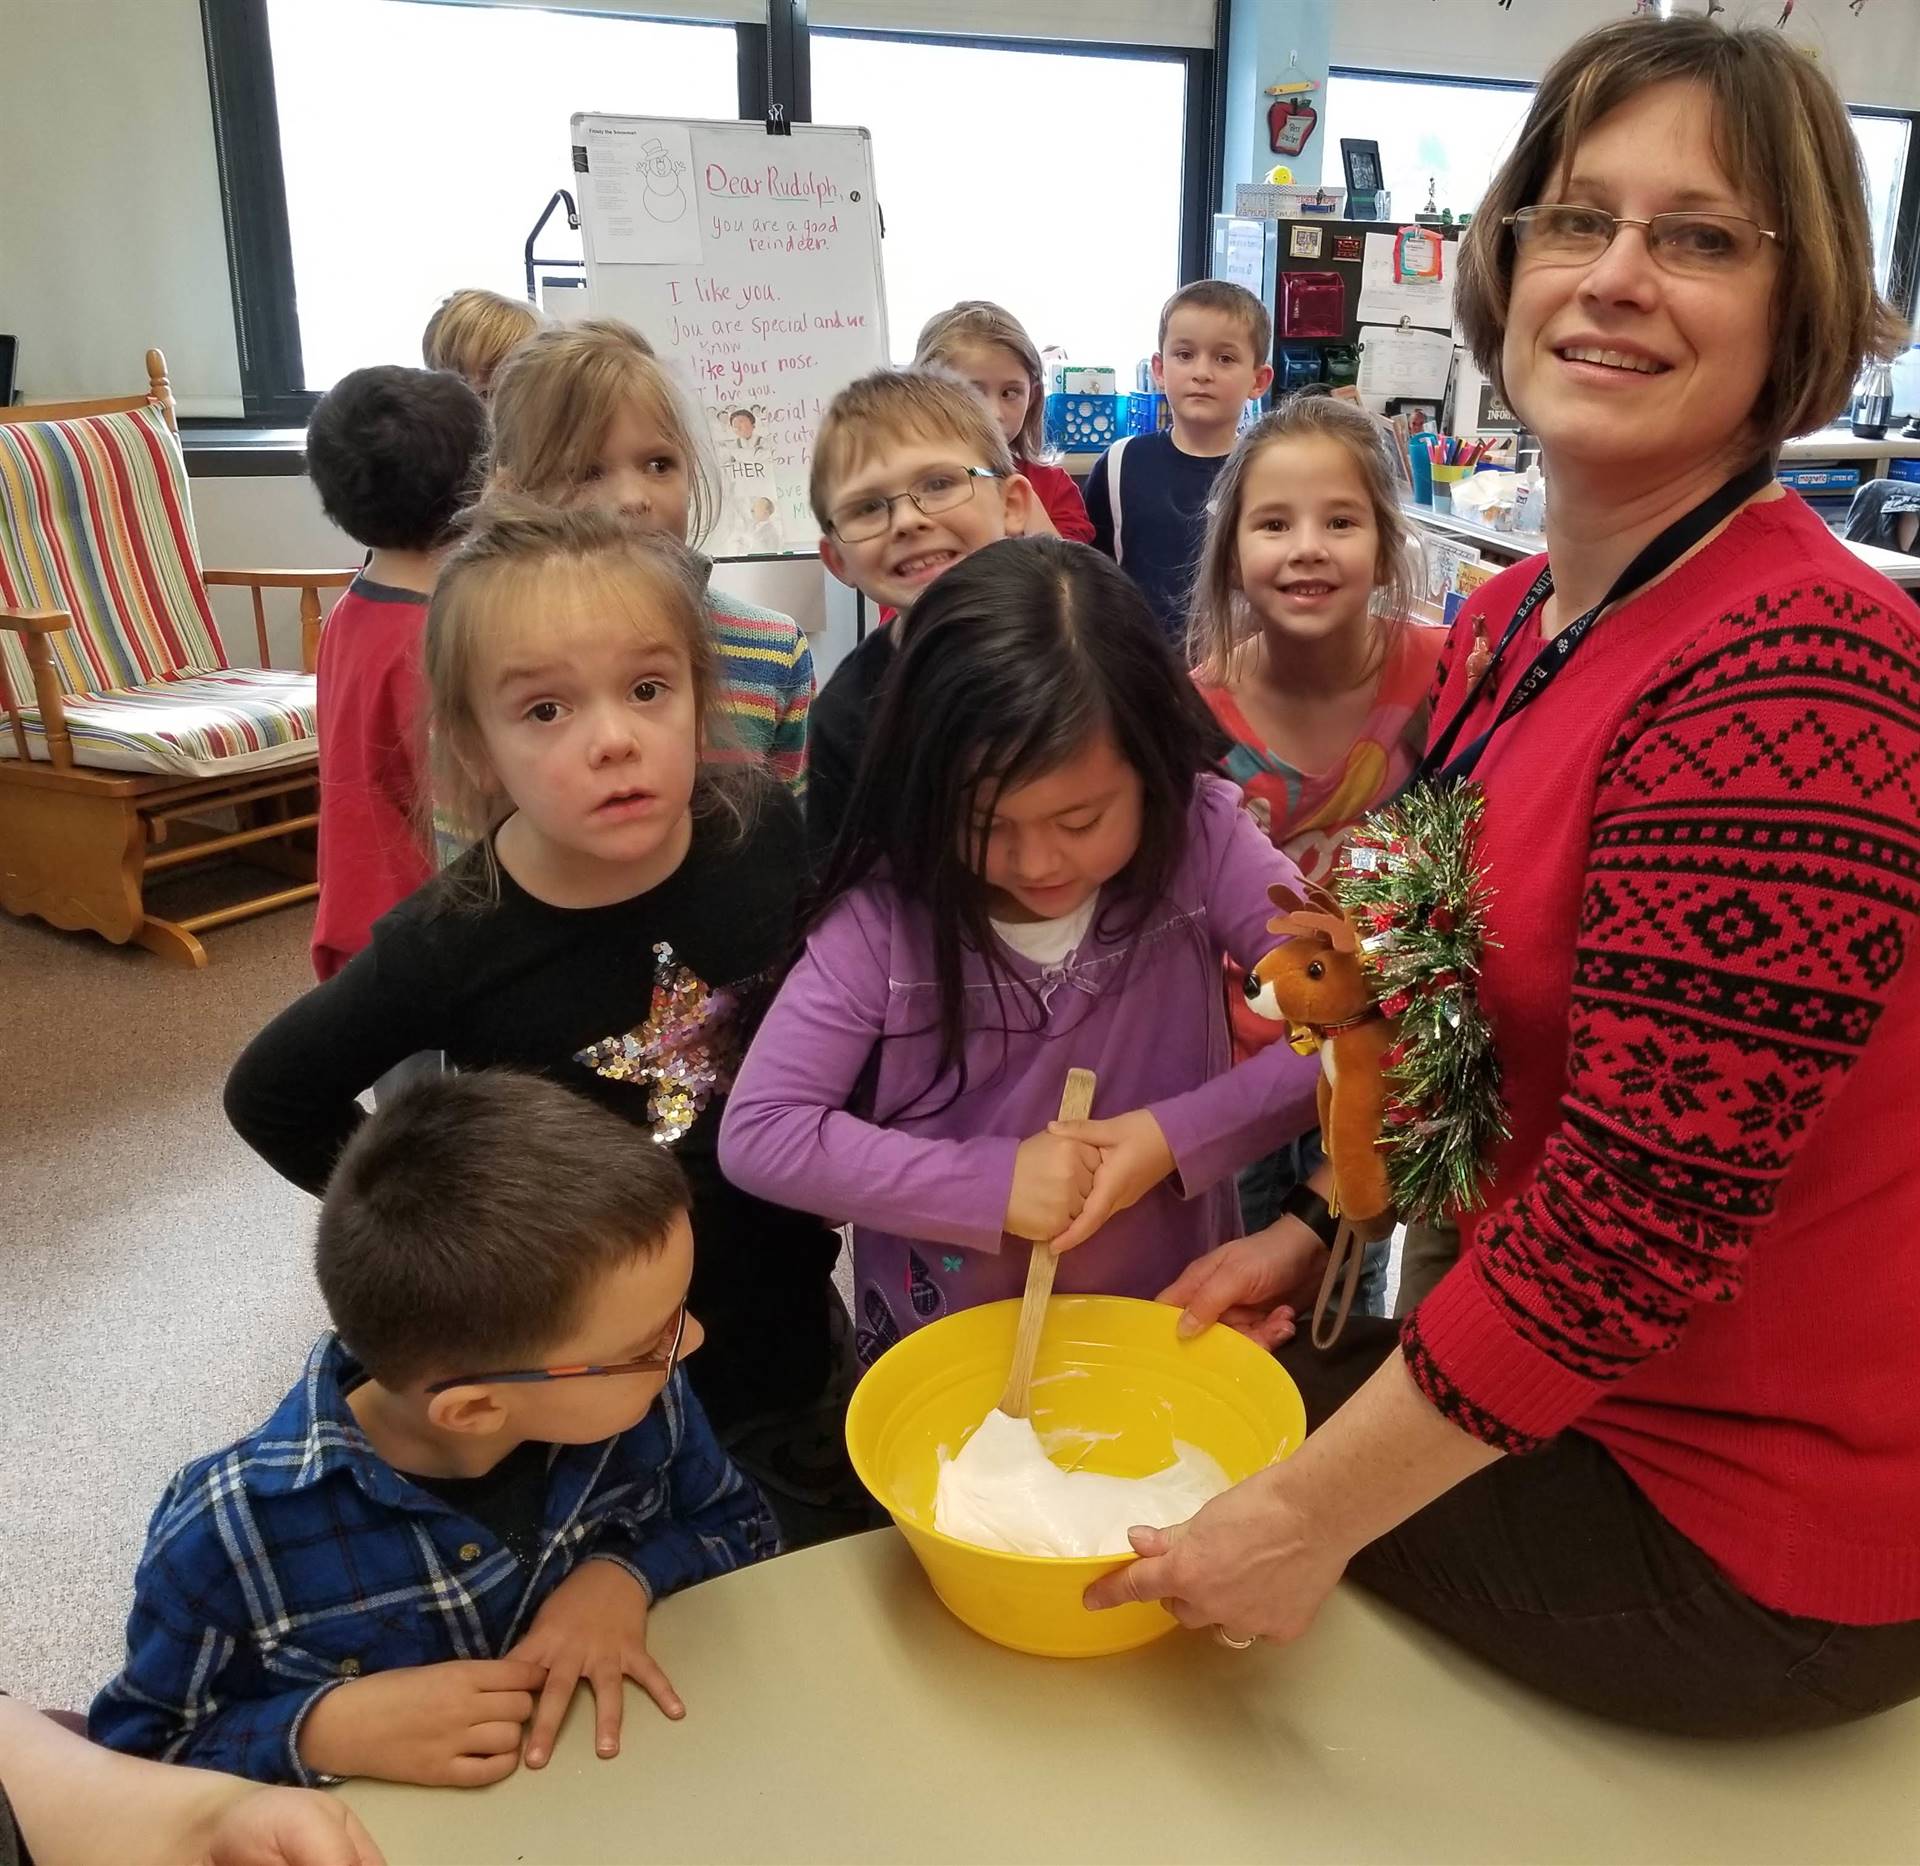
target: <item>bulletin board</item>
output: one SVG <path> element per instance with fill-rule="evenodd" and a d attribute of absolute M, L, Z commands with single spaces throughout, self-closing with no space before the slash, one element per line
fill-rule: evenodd
<path fill-rule="evenodd" d="M 1356 385 L 1364 402 L 1379 413 L 1391 399 L 1439 404 L 1444 397 L 1458 339 L 1452 304 L 1452 288 L 1458 254 L 1458 227 L 1440 227 L 1442 281 L 1436 286 L 1402 286 L 1392 278 L 1391 251 L 1400 223 L 1314 218 L 1279 222 L 1278 272 L 1272 301 L 1276 389 L 1284 388 L 1290 351 L 1306 380 L 1356 380 L 1350 373 L 1326 363 L 1342 356 L 1359 370 Z M 1338 337 L 1298 339 L 1288 328 L 1286 276 L 1300 273 L 1336 276 L 1344 288 L 1344 319 Z"/>
<path fill-rule="evenodd" d="M 798 125 L 776 135 L 760 124 L 581 114 L 570 120 L 590 312 L 631 322 L 666 360 L 693 405 L 719 467 L 724 509 L 704 547 L 715 556 L 812 555 L 819 536 L 807 499 L 807 469 L 815 431 L 829 401 L 847 382 L 888 362 L 885 297 L 870 135 L 865 129 Z"/>

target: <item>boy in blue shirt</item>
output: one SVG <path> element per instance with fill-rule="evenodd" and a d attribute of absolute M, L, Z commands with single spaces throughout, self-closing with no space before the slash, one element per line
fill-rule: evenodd
<path fill-rule="evenodd" d="M 1244 405 L 1265 393 L 1271 382 L 1271 319 L 1259 299 L 1239 285 L 1210 279 L 1185 286 L 1168 300 L 1161 313 L 1152 375 L 1171 408 L 1172 431 L 1117 441 L 1096 463 L 1085 487 L 1096 547 L 1116 558 L 1140 586 L 1171 640 L 1183 646 L 1191 584 L 1202 546 L 1211 486 L 1234 446 Z"/>
<path fill-rule="evenodd" d="M 680 1167 L 641 1130 L 553 1083 L 503 1070 L 425 1078 L 382 1106 L 340 1153 L 320 1214 L 315 1267 L 335 1328 L 316 1343 L 301 1379 L 262 1429 L 179 1472 L 155 1513 L 136 1579 L 125 1669 L 94 1702 L 89 1734 L 117 1750 L 303 1785 L 351 1775 L 468 1786 L 502 1779 L 523 1759 L 542 1765 L 577 1682 L 593 1683 L 599 1755 L 617 1751 L 624 1677 L 634 1678 L 671 1718 L 685 1709 L 645 1647 L 649 1608 L 667 1593 L 777 1552 L 777 1531 L 762 1499 L 725 1456 L 676 1363 L 703 1339 L 685 1305 L 694 1248 Z"/>

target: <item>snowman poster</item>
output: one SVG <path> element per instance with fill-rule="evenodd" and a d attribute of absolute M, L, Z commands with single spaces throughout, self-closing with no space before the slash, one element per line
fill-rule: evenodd
<path fill-rule="evenodd" d="M 601 263 L 652 264 L 698 262 L 703 256 L 689 131 L 685 125 L 655 122 L 636 129 L 589 128 L 586 137 L 586 169 L 597 210 L 592 219 L 594 256 Z"/>

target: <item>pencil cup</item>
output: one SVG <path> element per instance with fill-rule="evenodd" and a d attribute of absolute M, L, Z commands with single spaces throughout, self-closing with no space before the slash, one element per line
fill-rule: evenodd
<path fill-rule="evenodd" d="M 1468 464 L 1445 465 L 1434 463 L 1429 466 L 1432 485 L 1432 503 L 1436 512 L 1452 512 L 1452 488 L 1472 474 L 1474 468 Z"/>
<path fill-rule="evenodd" d="M 1430 437 L 1417 435 L 1409 438 L 1408 449 L 1414 499 L 1416 503 L 1431 506 L 1434 501 L 1434 488 L 1431 461 Z"/>

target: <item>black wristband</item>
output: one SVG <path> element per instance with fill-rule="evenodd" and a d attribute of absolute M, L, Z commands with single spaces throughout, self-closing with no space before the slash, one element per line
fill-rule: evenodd
<path fill-rule="evenodd" d="M 1303 1180 L 1295 1184 L 1278 1204 L 1280 1215 L 1296 1218 L 1314 1232 L 1330 1252 L 1338 1235 L 1339 1222 L 1327 1202 Z"/>

